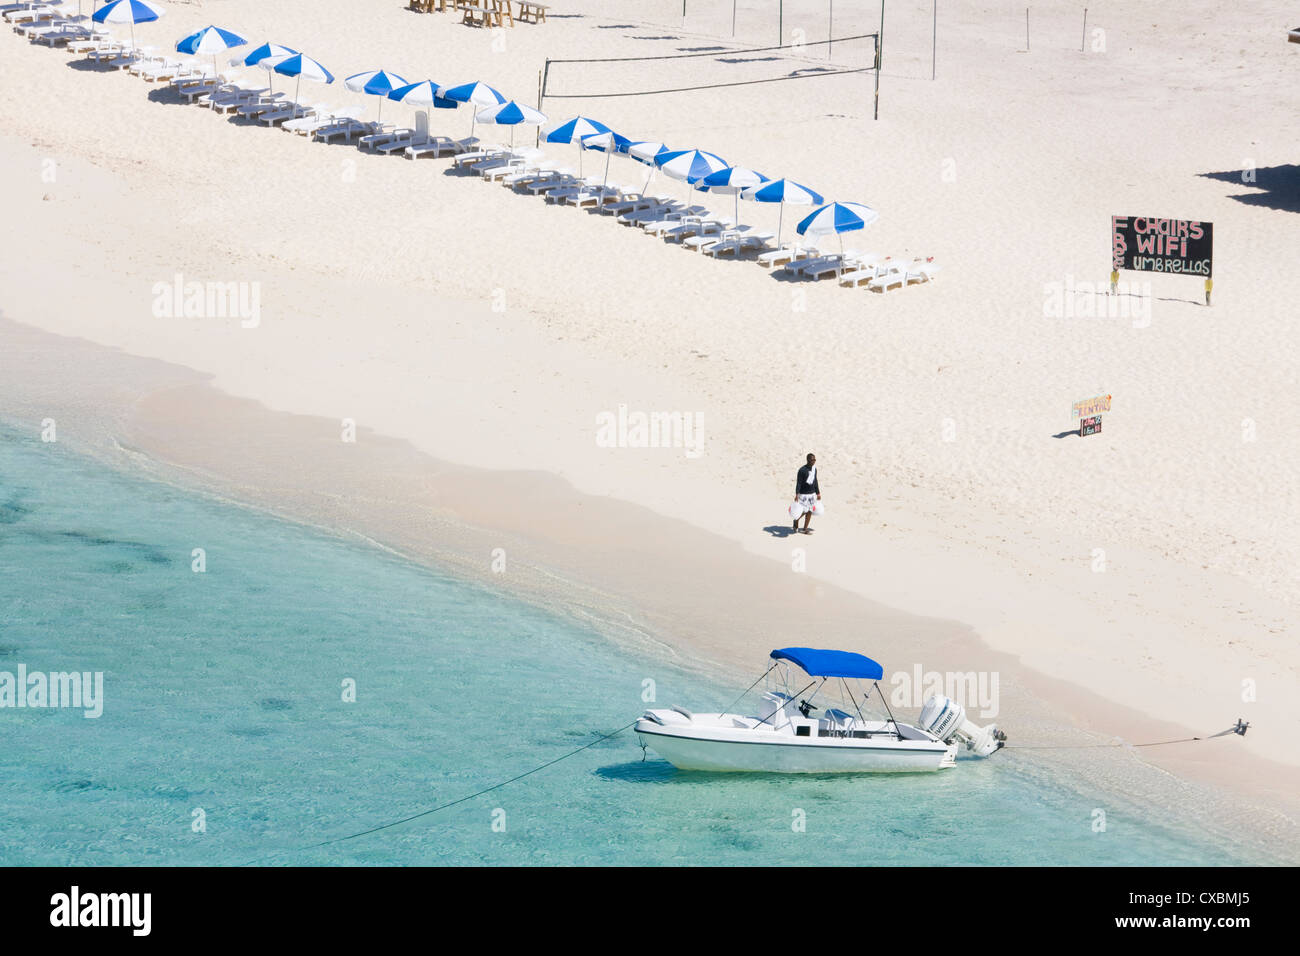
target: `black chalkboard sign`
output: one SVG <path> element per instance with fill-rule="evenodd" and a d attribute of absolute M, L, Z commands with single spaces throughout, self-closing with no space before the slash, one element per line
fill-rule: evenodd
<path fill-rule="evenodd" d="M 1102 432 L 1102 420 L 1101 416 L 1094 416 L 1081 419 L 1079 434 L 1082 437 Z"/>
<path fill-rule="evenodd" d="M 1112 216 L 1114 270 L 1150 271 L 1200 276 L 1209 279 L 1212 275 L 1213 223 L 1186 220 Z"/>

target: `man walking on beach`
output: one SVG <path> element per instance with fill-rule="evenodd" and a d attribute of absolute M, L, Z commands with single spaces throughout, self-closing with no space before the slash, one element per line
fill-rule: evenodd
<path fill-rule="evenodd" d="M 817 475 L 815 454 L 809 453 L 806 458 L 806 464 L 798 470 L 796 481 L 795 500 L 805 508 L 803 516 L 804 522 L 803 534 L 811 533 L 810 524 L 813 509 L 817 500 L 821 498 Z M 799 532 L 799 518 L 793 520 L 792 532 Z"/>

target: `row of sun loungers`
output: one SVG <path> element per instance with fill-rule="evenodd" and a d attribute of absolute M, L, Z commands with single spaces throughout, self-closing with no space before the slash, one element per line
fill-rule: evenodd
<path fill-rule="evenodd" d="M 0 12 L 33 40 L 61 38 L 69 51 L 134 74 L 149 82 L 169 82 L 181 98 L 221 114 L 272 126 L 325 143 L 342 141 L 379 155 L 401 155 L 408 159 L 451 156 L 453 165 L 518 192 L 544 197 L 546 203 L 583 208 L 700 254 L 715 257 L 753 254 L 760 266 L 792 278 L 815 281 L 834 276 L 840 285 L 882 292 L 932 280 L 939 267 L 930 261 L 904 261 L 851 250 L 830 254 L 795 244 L 774 248 L 776 236 L 711 214 L 705 207 L 581 177 L 534 148 L 487 145 L 472 137 L 458 140 L 429 133 L 429 113 L 418 112 L 415 126 L 408 129 L 360 120 L 361 107 L 334 108 L 320 103 L 296 103 L 267 88 L 243 88 L 198 60 L 181 60 L 159 55 L 152 47 L 133 47 L 37 3 L 0 5 Z"/>

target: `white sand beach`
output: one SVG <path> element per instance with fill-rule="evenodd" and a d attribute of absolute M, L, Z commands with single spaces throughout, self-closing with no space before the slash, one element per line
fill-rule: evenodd
<path fill-rule="evenodd" d="M 119 437 L 235 498 L 357 532 L 416 556 L 466 561 L 483 540 L 419 547 L 417 508 L 526 542 L 519 567 L 562 569 L 589 592 L 614 594 L 637 630 L 685 655 L 750 670 L 772 647 L 835 632 L 891 667 L 1000 669 L 1082 731 L 1134 740 L 1215 732 L 1244 717 L 1247 737 L 1143 756 L 1175 773 L 1247 794 L 1277 814 L 1279 839 L 1296 842 L 1297 604 L 1300 599 L 1300 453 L 1289 421 L 1300 387 L 1294 268 L 1300 246 L 1295 90 L 1300 48 L 1286 41 L 1294 10 L 1279 2 L 1228 10 L 1204 0 L 1133 4 L 1082 4 L 1033 3 L 1028 51 L 1022 4 L 939 10 L 936 79 L 931 80 L 931 4 L 888 4 L 879 120 L 873 120 L 869 72 L 686 93 L 544 101 L 549 117 L 595 116 L 626 136 L 701 149 L 879 211 L 881 219 L 845 244 L 904 259 L 933 257 L 943 268 L 933 281 L 883 293 L 784 279 L 746 259 L 715 261 L 595 215 L 450 172 L 450 160 L 377 156 L 218 116 L 124 72 L 104 70 L 0 30 L 0 199 L 7 226 L 0 236 L 0 411 L 39 429 L 43 405 L 58 406 L 61 440 L 107 449 Z M 551 67 L 552 93 L 614 92 L 762 79 L 827 63 L 850 70 L 871 61 L 867 41 L 727 62 L 726 51 L 777 43 L 770 4 L 740 2 L 733 40 L 730 4 L 615 3 L 554 4 L 547 23 L 484 31 L 389 0 L 346 4 L 212 0 L 169 4 L 165 19 L 137 27 L 138 40 L 164 48 L 209 23 L 305 51 L 342 76 L 379 67 L 445 84 L 481 80 L 532 106 L 545 58 L 653 56 L 721 46 L 719 58 Z M 270 435 L 246 436 L 274 472 L 229 460 L 239 445 L 184 391 L 186 414 L 161 426 L 156 398 L 197 383 L 279 413 L 337 445 L 344 418 L 357 423 L 358 443 L 395 441 L 448 466 L 511 473 L 488 499 L 429 477 L 423 498 L 372 463 L 355 474 L 356 508 L 323 509 L 309 459 L 284 468 Z M 1152 215 L 1215 223 L 1214 305 L 1194 277 L 1125 272 L 1150 311 L 1106 317 L 1111 215 Z M 184 281 L 256 284 L 259 320 L 155 315 L 156 285 Z M 701 425 L 699 449 L 603 447 L 596 423 L 619 408 L 687 414 Z M 794 471 L 814 450 L 829 512 L 809 538 L 787 535 Z M 818 586 L 886 608 L 869 625 L 905 629 L 916 616 L 946 622 L 900 636 L 819 618 Z M 581 518 L 578 506 L 611 498 L 663 519 L 639 567 L 629 526 Z M 710 564 L 682 555 L 696 585 L 680 602 L 664 598 L 679 528 L 711 535 Z M 734 603 L 771 585 L 777 570 L 791 579 L 787 617 L 763 617 Z M 1093 395 L 1113 395 L 1102 435 L 1078 438 L 1070 404 Z M 847 0 L 834 6 L 837 36 L 875 32 L 880 6 Z M 193 371 L 194 379 L 153 379 L 133 365 L 92 359 L 95 346 Z M 784 30 L 826 37 L 825 5 L 786 3 Z M 375 108 L 374 99 L 304 82 L 303 98 Z M 432 112 L 434 132 L 468 135 L 466 108 Z M 741 203 L 741 220 L 775 231 L 777 209 Z M 615 157 L 610 181 L 641 185 L 646 167 Z M 62 346 L 77 377 L 49 392 Z M 659 177 L 654 188 L 685 198 L 684 184 Z M 557 571 L 551 597 L 562 604 L 571 589 Z M 411 110 L 390 102 L 384 117 L 411 121 Z M 573 509 L 557 508 L 555 488 L 572 489 Z M 784 212 L 787 236 L 807 208 Z M 702 200 L 730 214 L 731 196 Z"/>

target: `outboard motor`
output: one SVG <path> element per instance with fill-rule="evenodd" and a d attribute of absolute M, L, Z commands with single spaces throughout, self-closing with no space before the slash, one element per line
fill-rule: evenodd
<path fill-rule="evenodd" d="M 992 724 L 985 727 L 978 726 L 967 720 L 963 706 L 949 697 L 936 695 L 929 698 L 922 709 L 919 722 L 921 728 L 946 743 L 951 744 L 955 738 L 965 743 L 967 749 L 982 757 L 990 755 L 1005 745 L 1006 736 Z"/>

